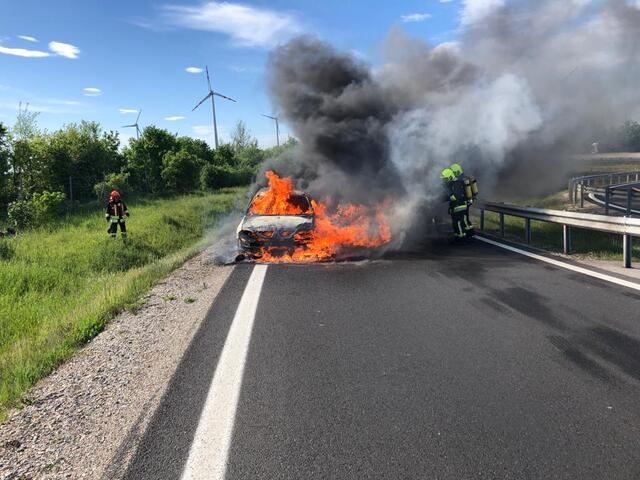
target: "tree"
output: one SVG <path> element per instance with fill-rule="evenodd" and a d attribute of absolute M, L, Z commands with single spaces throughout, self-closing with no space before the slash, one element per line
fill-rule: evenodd
<path fill-rule="evenodd" d="M 38 161 L 35 157 L 33 141 L 40 133 L 37 122 L 38 112 L 32 112 L 28 110 L 28 104 L 24 107 L 20 104 L 15 124 L 11 132 L 11 137 L 13 154 L 10 157 L 10 169 L 12 172 L 12 183 L 11 187 L 13 196 L 23 196 L 28 193 L 34 178 L 38 178 L 39 174 Z"/>
<path fill-rule="evenodd" d="M 622 140 L 625 150 L 635 152 L 640 151 L 640 123 L 633 121 L 627 121 L 622 128 Z"/>
<path fill-rule="evenodd" d="M 233 147 L 229 144 L 222 144 L 215 149 L 213 153 L 213 164 L 220 166 L 237 166 L 237 159 Z"/>
<path fill-rule="evenodd" d="M 200 139 L 196 139 L 189 137 L 183 136 L 177 138 L 176 147 L 177 150 L 183 150 L 195 156 L 200 160 L 204 162 L 211 162 L 213 153 L 208 144 L 204 141 Z"/>
<path fill-rule="evenodd" d="M 78 124 L 67 125 L 49 136 L 46 146 L 47 165 L 50 176 L 49 190 L 66 191 L 76 199 L 87 199 L 92 197 L 94 184 L 101 180 L 110 172 L 118 171 L 122 168 L 124 163 L 123 158 L 119 151 L 119 141 L 118 134 L 114 132 L 103 132 L 99 123 L 83 121 Z"/>
<path fill-rule="evenodd" d="M 232 134 L 232 146 L 235 152 L 238 152 L 244 149 L 253 147 L 254 148 L 258 147 L 257 140 L 253 137 L 243 121 L 239 120 L 236 124 L 234 130 Z"/>
<path fill-rule="evenodd" d="M 0 122 L 0 205 L 6 204 L 10 192 L 8 191 L 10 151 L 9 146 L 9 132 L 7 127 Z"/>
<path fill-rule="evenodd" d="M 161 173 L 162 178 L 168 190 L 174 193 L 185 193 L 197 189 L 201 163 L 196 156 L 184 150 L 176 152 L 169 152 L 164 155 L 163 162 L 163 169 Z"/>
<path fill-rule="evenodd" d="M 140 139 L 132 140 L 129 146 L 123 151 L 126 159 L 126 169 L 130 174 L 130 182 L 135 189 L 143 193 L 160 193 L 164 184 L 162 179 L 163 161 L 164 155 L 176 149 L 177 143 L 176 136 L 167 131 L 154 126 L 150 126 L 145 128 Z"/>

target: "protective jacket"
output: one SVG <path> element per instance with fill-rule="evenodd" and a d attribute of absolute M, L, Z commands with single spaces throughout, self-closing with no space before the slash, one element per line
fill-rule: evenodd
<path fill-rule="evenodd" d="M 124 221 L 124 217 L 129 215 L 125 202 L 118 198 L 117 200 L 111 201 L 107 204 L 106 211 L 106 216 L 107 220 L 114 222 Z"/>
<path fill-rule="evenodd" d="M 446 196 L 445 201 L 449 202 L 449 209 L 450 213 L 464 210 L 464 206 L 466 209 L 467 203 L 465 193 L 465 187 L 463 179 L 457 179 L 455 180 L 448 180 L 445 184 L 445 194 Z"/>

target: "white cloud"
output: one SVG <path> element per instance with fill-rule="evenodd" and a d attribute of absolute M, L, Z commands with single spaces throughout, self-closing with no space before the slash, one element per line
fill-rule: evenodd
<path fill-rule="evenodd" d="M 401 17 L 402 21 L 406 23 L 413 22 L 421 22 L 431 18 L 432 16 L 431 14 L 425 13 L 412 13 L 414 14 L 402 15 Z"/>
<path fill-rule="evenodd" d="M 138 110 L 136 109 L 120 108 L 119 111 L 122 114 L 137 114 L 138 112 Z"/>
<path fill-rule="evenodd" d="M 204 71 L 202 68 L 196 67 L 187 67 L 185 70 L 186 72 L 194 74 L 198 74 L 203 72 Z"/>
<path fill-rule="evenodd" d="M 53 53 L 67 58 L 74 59 L 78 58 L 80 52 L 79 48 L 73 45 L 55 41 L 51 41 L 53 42 L 49 42 L 49 48 Z"/>
<path fill-rule="evenodd" d="M 441 4 L 442 3 L 449 3 L 453 1 L 454 0 L 439 0 Z"/>
<path fill-rule="evenodd" d="M 184 116 L 178 115 L 174 116 L 168 116 L 164 118 L 164 120 L 169 121 L 178 121 L 183 120 L 187 117 Z"/>
<path fill-rule="evenodd" d="M 163 7 L 165 20 L 170 24 L 187 28 L 225 34 L 229 35 L 235 45 L 245 47 L 271 47 L 303 30 L 296 19 L 288 14 L 266 9 L 226 2 L 209 1 L 197 6 L 186 6 L 168 5 Z"/>
<path fill-rule="evenodd" d="M 35 37 L 24 35 L 19 35 L 18 38 L 19 38 L 26 41 L 33 42 L 38 42 L 38 41 Z"/>
<path fill-rule="evenodd" d="M 88 87 L 83 89 L 84 93 L 85 96 L 96 97 L 96 96 L 100 96 L 102 93 L 101 89 L 94 87 Z"/>
<path fill-rule="evenodd" d="M 468 26 L 475 24 L 482 21 L 499 9 L 505 6 L 506 0 L 464 0 L 462 13 L 461 13 L 463 25 Z"/>
<path fill-rule="evenodd" d="M 50 53 L 42 51 L 36 50 L 31 50 L 20 48 L 14 48 L 4 47 L 0 45 L 0 54 L 4 54 L 23 57 L 30 58 L 38 58 L 49 57 Z"/>

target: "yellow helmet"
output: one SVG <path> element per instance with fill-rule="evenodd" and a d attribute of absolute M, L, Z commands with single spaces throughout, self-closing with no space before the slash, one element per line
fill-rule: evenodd
<path fill-rule="evenodd" d="M 453 163 L 450 168 L 453 172 L 455 176 L 460 176 L 464 173 L 462 168 L 460 164 L 456 163 Z"/>
<path fill-rule="evenodd" d="M 452 169 L 448 168 L 445 168 L 441 173 L 441 178 L 445 180 L 453 180 L 455 179 L 455 175 Z"/>

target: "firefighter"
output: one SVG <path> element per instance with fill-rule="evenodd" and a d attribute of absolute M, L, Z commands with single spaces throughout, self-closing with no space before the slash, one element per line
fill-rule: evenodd
<path fill-rule="evenodd" d="M 454 175 L 457 181 L 462 181 L 464 197 L 467 206 L 463 220 L 463 225 L 465 232 L 465 236 L 468 238 L 475 236 L 475 231 L 469 217 L 469 210 L 471 205 L 473 204 L 478 192 L 476 178 L 465 176 L 462 168 L 458 163 L 453 163 L 450 168 Z"/>
<path fill-rule="evenodd" d="M 464 195 L 464 185 L 462 180 L 457 179 L 453 171 L 449 168 L 445 168 L 442 172 L 441 176 L 444 183 L 445 196 L 444 200 L 449 203 L 449 213 L 451 216 L 454 236 L 454 240 L 457 241 L 467 238 L 467 230 L 465 227 L 465 217 L 468 207 L 466 199 Z"/>
<path fill-rule="evenodd" d="M 124 202 L 121 198 L 119 193 L 117 190 L 113 190 L 110 195 L 109 201 L 106 208 L 106 213 L 105 215 L 107 222 L 110 222 L 108 232 L 112 238 L 116 239 L 118 226 L 118 224 L 120 227 L 122 239 L 126 239 L 127 234 L 125 221 L 125 217 L 129 217 L 130 215 Z"/>

